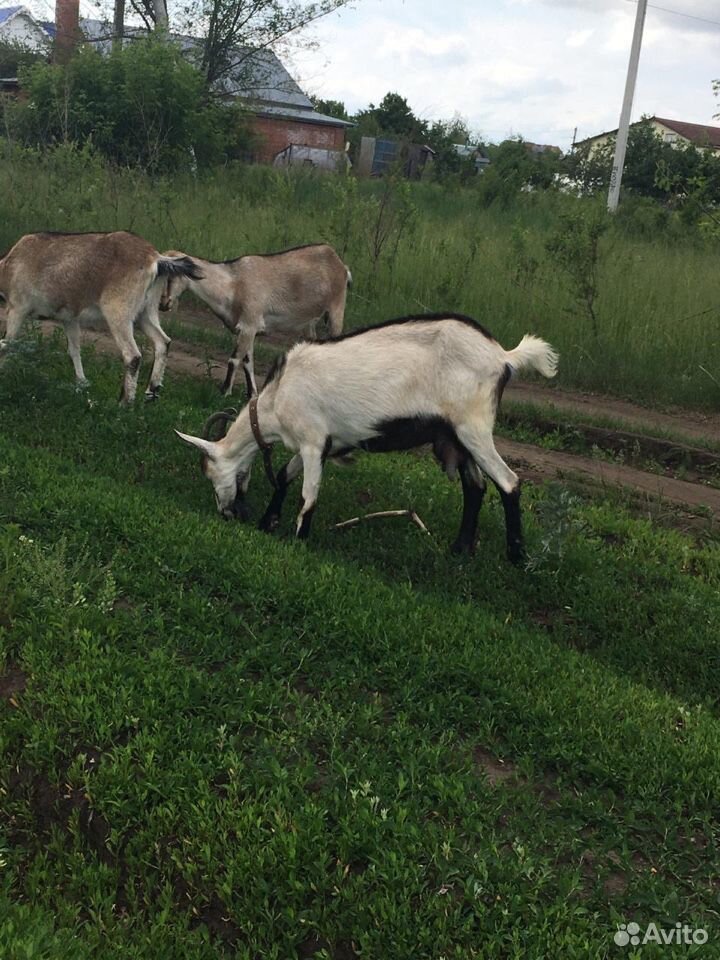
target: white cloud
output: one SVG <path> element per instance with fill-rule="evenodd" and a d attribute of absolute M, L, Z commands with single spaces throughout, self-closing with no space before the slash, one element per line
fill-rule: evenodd
<path fill-rule="evenodd" d="M 580 30 L 575 31 L 568 36 L 565 41 L 565 45 L 572 48 L 578 48 L 584 46 L 596 31 L 592 28 Z"/>

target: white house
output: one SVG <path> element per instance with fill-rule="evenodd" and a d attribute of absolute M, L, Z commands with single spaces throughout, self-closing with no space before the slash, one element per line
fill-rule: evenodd
<path fill-rule="evenodd" d="M 37 21 L 28 8 L 21 6 L 0 7 L 0 41 L 15 43 L 31 50 L 43 50 L 48 48 L 50 39 L 48 25 Z"/>

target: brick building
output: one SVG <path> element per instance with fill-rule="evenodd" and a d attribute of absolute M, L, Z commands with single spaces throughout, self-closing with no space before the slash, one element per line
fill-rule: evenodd
<path fill-rule="evenodd" d="M 269 50 L 253 50 L 237 48 L 231 68 L 217 85 L 219 93 L 229 99 L 240 99 L 254 117 L 252 126 L 257 136 L 257 144 L 252 157 L 257 162 L 290 165 L 298 164 L 332 170 L 341 169 L 346 163 L 346 130 L 353 124 L 317 112 L 308 96 L 304 93 L 275 54 Z M 23 7 L 0 8 L 0 38 L 16 40 L 36 49 L 44 42 L 48 47 L 57 36 L 56 24 L 36 20 L 28 9 Z M 112 42 L 112 29 L 109 24 L 98 20 L 80 19 L 80 32 L 99 49 L 109 49 Z M 173 36 L 191 60 L 197 60 L 200 47 L 197 39 L 185 36 Z M 56 11 L 59 15 L 66 7 L 73 6 L 77 17 L 76 0 L 57 0 Z M 125 27 L 125 36 L 143 35 L 141 28 Z M 17 85 L 14 77 L 5 81 Z"/>

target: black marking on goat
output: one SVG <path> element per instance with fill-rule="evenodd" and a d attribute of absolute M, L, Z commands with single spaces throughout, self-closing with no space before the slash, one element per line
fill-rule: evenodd
<path fill-rule="evenodd" d="M 275 358 L 266 376 L 263 386 L 261 390 L 266 388 L 269 384 L 275 380 L 279 381 L 284 371 L 288 357 L 284 354 Z"/>
<path fill-rule="evenodd" d="M 456 539 L 451 547 L 452 553 L 473 552 L 475 544 L 478 516 L 486 490 L 486 483 L 479 484 L 472 472 L 467 460 L 460 464 L 460 474 L 463 492 L 463 511 L 460 528 Z"/>
<path fill-rule="evenodd" d="M 288 462 L 280 470 L 277 474 L 276 478 L 277 486 L 265 512 L 258 524 L 259 529 L 268 533 L 274 531 L 278 525 L 289 485 L 287 474 Z"/>
<path fill-rule="evenodd" d="M 505 492 L 496 484 L 499 493 L 502 501 L 505 514 L 506 524 L 507 550 L 508 558 L 515 565 L 523 562 L 525 556 L 520 505 L 520 482 L 511 492 Z"/>
<path fill-rule="evenodd" d="M 499 409 L 505 388 L 512 376 L 513 370 L 511 364 L 506 363 L 496 386 L 495 395 L 495 410 Z"/>
<path fill-rule="evenodd" d="M 397 326 L 409 323 L 434 322 L 445 320 L 455 320 L 470 327 L 491 340 L 495 339 L 489 331 L 477 321 L 467 315 L 455 313 L 446 313 L 431 313 L 399 317 L 366 327 L 358 328 L 328 339 L 326 343 L 334 343 L 362 335 L 369 332 L 393 326 Z"/>
<path fill-rule="evenodd" d="M 325 441 L 321 457 L 321 461 L 324 465 L 332 449 L 332 443 L 333 445 L 332 437 L 328 435 Z"/>
<path fill-rule="evenodd" d="M 197 263 L 188 256 L 184 256 L 181 258 L 166 258 L 158 260 L 157 265 L 157 273 L 159 277 L 185 276 L 194 280 L 199 280 L 204 278 Z"/>
<path fill-rule="evenodd" d="M 140 367 L 141 363 L 141 356 L 139 355 L 134 357 L 130 361 L 126 366 L 129 373 L 134 376 L 138 371 Z"/>
<path fill-rule="evenodd" d="M 113 234 L 120 233 L 126 234 L 135 237 L 139 237 L 139 235 L 130 230 L 102 231 L 51 231 L 46 230 L 36 232 L 33 236 L 63 237 L 66 236 L 109 236 Z"/>
<path fill-rule="evenodd" d="M 266 257 L 264 258 L 279 256 L 296 251 L 313 247 L 318 247 L 327 246 L 327 244 L 321 243 L 309 243 L 291 247 L 280 251 L 261 253 L 248 253 L 235 258 L 215 261 L 206 261 L 218 265 L 227 265 L 235 263 L 247 257 Z"/>
<path fill-rule="evenodd" d="M 301 497 L 301 511 L 306 510 L 302 515 L 302 519 L 297 534 L 297 539 L 307 539 L 309 536 L 312 519 L 316 506 L 315 502 L 305 510 L 304 500 Z"/>
<path fill-rule="evenodd" d="M 220 389 L 223 394 L 228 392 L 233 379 L 234 365 L 229 361 L 225 379 Z"/>
<path fill-rule="evenodd" d="M 254 392 L 253 389 L 253 385 L 248 366 L 249 361 L 249 357 L 247 354 L 243 359 L 243 369 L 246 385 L 246 393 L 248 400 L 252 398 Z"/>
<path fill-rule="evenodd" d="M 374 425 L 374 429 L 379 435 L 359 442 L 359 447 L 369 452 L 386 452 L 411 449 L 429 443 L 439 447 L 445 442 L 461 447 L 451 423 L 438 415 L 417 415 L 413 417 L 387 419 Z"/>

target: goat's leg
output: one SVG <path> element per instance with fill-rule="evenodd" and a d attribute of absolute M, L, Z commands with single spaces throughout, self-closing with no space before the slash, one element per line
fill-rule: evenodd
<path fill-rule="evenodd" d="M 142 357 L 140 351 L 134 338 L 132 324 L 128 317 L 126 312 L 119 309 L 115 311 L 106 309 L 104 313 L 107 324 L 122 357 L 125 368 L 123 384 L 119 400 L 123 404 L 131 404 L 135 398 L 140 365 Z"/>
<path fill-rule="evenodd" d="M 4 338 L 0 339 L 0 357 L 7 352 L 11 343 L 16 340 L 28 315 L 25 311 L 9 305 L 6 311 L 6 330 Z"/>
<path fill-rule="evenodd" d="M 450 548 L 453 553 L 474 552 L 478 516 L 486 491 L 486 483 L 484 477 L 474 462 L 467 458 L 460 464 L 459 469 L 463 492 L 463 512 L 460 528 L 456 539 Z"/>
<path fill-rule="evenodd" d="M 456 433 L 459 439 L 471 455 L 477 466 L 493 481 L 499 492 L 503 505 L 505 516 L 508 559 L 514 563 L 520 563 L 525 557 L 522 530 L 520 503 L 520 482 L 518 477 L 505 463 L 496 451 L 491 433 L 484 429 L 469 425 L 458 426 Z"/>
<path fill-rule="evenodd" d="M 152 307 L 143 311 L 138 319 L 139 327 L 152 343 L 154 352 L 154 360 L 149 382 L 145 394 L 145 400 L 154 400 L 158 398 L 162 386 L 169 348 L 171 341 L 160 325 L 160 321 L 155 311 Z"/>
<path fill-rule="evenodd" d="M 66 335 L 69 355 L 73 364 L 76 379 L 78 387 L 84 387 L 88 386 L 88 380 L 86 379 L 82 363 L 80 347 L 81 335 L 79 321 L 76 319 L 65 322 L 64 327 Z"/>
<path fill-rule="evenodd" d="M 276 477 L 277 483 L 277 488 L 274 492 L 265 513 L 259 522 L 258 527 L 265 532 L 272 532 L 277 528 L 289 485 L 299 474 L 302 468 L 302 457 L 297 454 L 281 468 Z"/>
<path fill-rule="evenodd" d="M 221 390 L 224 396 L 229 396 L 232 392 L 239 365 L 243 363 L 246 374 L 246 382 L 248 390 L 248 400 L 257 390 L 251 363 L 248 371 L 246 359 L 253 346 L 257 326 L 244 323 L 240 329 L 236 328 L 237 336 L 236 345 L 229 359 L 226 377 Z"/>
<path fill-rule="evenodd" d="M 345 307 L 346 305 L 347 287 L 345 285 L 341 293 L 330 305 L 327 312 L 328 324 L 330 336 L 336 337 L 341 335 L 343 328 Z"/>
<path fill-rule="evenodd" d="M 301 508 L 297 519 L 296 536 L 300 539 L 308 539 L 312 517 L 316 504 L 321 480 L 323 461 L 323 446 L 301 448 L 300 454 L 302 459 L 303 477 L 302 497 Z"/>
<path fill-rule="evenodd" d="M 254 339 L 250 345 L 243 359 L 243 369 L 245 377 L 247 397 L 249 401 L 253 396 L 258 394 L 258 390 L 254 372 Z"/>

